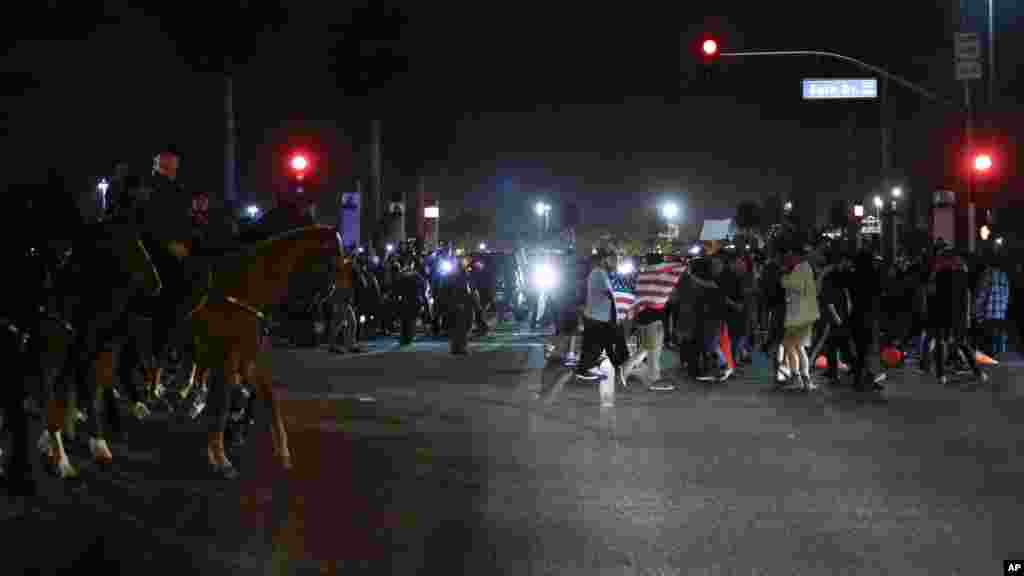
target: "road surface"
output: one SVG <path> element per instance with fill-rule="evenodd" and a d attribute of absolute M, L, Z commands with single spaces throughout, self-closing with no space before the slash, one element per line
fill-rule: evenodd
<path fill-rule="evenodd" d="M 602 409 L 593 385 L 569 385 L 548 403 L 535 400 L 543 362 L 540 336 L 518 327 L 506 327 L 474 344 L 468 357 L 450 356 L 445 342 L 422 341 L 405 350 L 380 342 L 362 356 L 338 356 L 314 349 L 279 349 L 274 352 L 275 375 L 285 390 L 296 469 L 288 478 L 271 466 L 267 435 L 255 437 L 234 456 L 243 478 L 233 483 L 212 478 L 204 471 L 204 432 L 197 426 L 160 418 L 128 428 L 128 442 L 114 447 L 119 464 L 114 472 L 84 466 L 83 481 L 65 486 L 46 479 L 40 515 L 5 525 L 5 567 L 75 567 L 75 573 L 103 559 L 134 575 L 154 568 L 192 574 L 833 574 L 998 574 L 1005 559 L 1023 558 L 1024 431 L 1019 367 L 999 367 L 986 387 L 941 386 L 908 370 L 893 372 L 885 395 L 869 396 L 829 389 L 810 396 L 771 392 L 767 383 L 740 377 L 723 386 L 684 383 L 674 392 L 620 391 L 614 408 Z"/>

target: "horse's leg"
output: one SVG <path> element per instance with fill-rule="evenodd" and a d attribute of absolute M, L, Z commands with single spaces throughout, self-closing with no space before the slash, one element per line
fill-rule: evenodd
<path fill-rule="evenodd" d="M 142 358 L 137 341 L 133 338 L 128 338 L 121 348 L 118 358 L 118 380 L 123 386 L 127 387 L 132 405 L 132 415 L 139 420 L 143 420 L 151 413 L 145 403 L 145 394 L 140 395 L 138 388 L 135 384 L 134 374 L 136 366 L 142 365 Z M 143 370 L 145 375 L 145 366 Z"/>
<path fill-rule="evenodd" d="M 72 414 L 71 421 L 74 426 L 75 400 L 75 385 L 69 385 L 69 378 L 76 378 L 79 369 L 76 358 L 72 356 L 66 359 L 65 366 L 57 378 L 55 383 L 54 394 L 47 406 L 48 455 L 50 465 L 57 476 L 63 479 L 74 478 L 78 476 L 78 472 L 71 462 L 67 455 L 64 443 L 63 430 L 67 430 L 68 414 Z"/>
<path fill-rule="evenodd" d="M 114 370 L 114 356 L 113 351 L 103 350 L 98 353 L 93 361 L 93 377 L 92 381 L 94 385 L 92 399 L 93 412 L 91 420 L 92 424 L 92 435 L 89 442 L 90 450 L 96 463 L 102 465 L 110 465 L 113 461 L 113 456 L 109 449 L 105 435 L 105 416 L 104 412 L 106 407 L 105 396 L 113 384 Z"/>
<path fill-rule="evenodd" d="M 25 381 L 26 371 L 26 356 L 21 348 L 20 335 L 7 332 L 3 337 L 1 345 L 4 365 L 14 367 L 12 380 L 4 383 L 3 397 L 3 406 L 5 410 L 5 425 L 11 436 L 11 449 L 10 468 L 7 472 L 8 489 L 11 495 L 20 497 L 34 495 L 36 486 L 29 455 L 30 451 L 29 427 L 28 416 L 24 408 L 24 402 L 27 390 Z"/>
<path fill-rule="evenodd" d="M 269 409 L 271 433 L 274 456 L 278 458 L 283 468 L 287 471 L 293 467 L 286 429 L 281 412 L 279 399 L 274 392 L 271 373 L 264 367 L 259 365 L 254 361 L 249 361 L 246 367 L 246 378 L 254 387 L 264 402 L 265 406 Z"/>
<path fill-rule="evenodd" d="M 210 370 L 214 373 L 209 386 L 207 399 L 211 422 L 208 432 L 208 444 L 207 449 L 208 463 L 213 471 L 229 479 L 236 477 L 237 473 L 233 465 L 227 457 L 224 441 L 224 432 L 227 425 L 230 403 L 230 387 L 226 376 L 232 373 L 230 361 L 225 361 L 220 365 Z"/>

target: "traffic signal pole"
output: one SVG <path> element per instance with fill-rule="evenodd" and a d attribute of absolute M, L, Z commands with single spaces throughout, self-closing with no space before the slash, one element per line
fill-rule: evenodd
<path fill-rule="evenodd" d="M 816 50 L 782 50 L 778 51 L 742 51 L 720 52 L 719 56 L 726 57 L 790 56 L 819 57 L 836 60 L 852 64 L 860 68 L 879 75 L 900 85 L 931 101 L 937 102 L 951 107 L 960 108 L 953 102 L 907 79 L 872 64 L 841 54 L 833 52 Z"/>
<path fill-rule="evenodd" d="M 975 213 L 973 204 L 974 198 L 974 183 L 975 179 L 973 161 L 973 124 L 972 115 L 970 81 L 964 79 L 964 99 L 966 111 L 965 130 L 965 145 L 967 152 L 966 157 L 970 163 L 967 167 L 966 173 L 965 216 L 965 229 L 966 247 L 969 253 L 974 253 L 976 240 L 974 227 L 975 221 Z"/>
<path fill-rule="evenodd" d="M 830 51 L 816 50 L 775 50 L 771 51 L 741 51 L 719 52 L 720 57 L 781 57 L 785 56 L 816 57 L 835 60 L 851 64 L 863 70 L 879 75 L 884 79 L 882 86 L 884 92 L 887 81 L 891 81 L 930 101 L 945 105 L 966 113 L 967 120 L 966 131 L 966 138 L 969 150 L 971 149 L 972 135 L 971 112 L 969 90 L 969 84 L 965 80 L 965 104 L 961 106 L 950 100 L 918 84 L 882 68 L 852 57 Z M 967 226 L 968 249 L 973 251 L 974 243 L 973 220 L 969 218 Z M 969 213 L 972 197 L 973 173 L 969 171 L 967 178 L 967 202 Z M 883 151 L 886 156 L 882 162 L 887 162 L 887 153 Z M 883 185 L 887 176 L 883 174 Z"/>

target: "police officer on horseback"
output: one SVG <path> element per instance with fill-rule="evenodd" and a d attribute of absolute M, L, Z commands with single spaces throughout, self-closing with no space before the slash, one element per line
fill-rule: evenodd
<path fill-rule="evenodd" d="M 155 156 L 152 174 L 148 182 L 151 193 L 141 212 L 142 220 L 140 236 L 153 261 L 161 280 L 162 288 L 157 298 L 153 311 L 152 349 L 157 358 L 161 358 L 166 354 L 181 320 L 186 316 L 190 293 L 190 285 L 186 265 L 186 260 L 193 242 L 192 199 L 178 182 L 177 177 L 182 155 L 174 145 L 166 147 Z M 154 384 L 160 384 L 161 369 L 158 361 Z"/>

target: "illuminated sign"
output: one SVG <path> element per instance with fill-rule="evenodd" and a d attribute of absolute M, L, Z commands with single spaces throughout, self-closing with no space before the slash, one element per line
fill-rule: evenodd
<path fill-rule="evenodd" d="M 878 97 L 877 79 L 806 79 L 802 81 L 802 89 L 803 99 L 808 100 L 835 99 L 874 99 Z"/>

